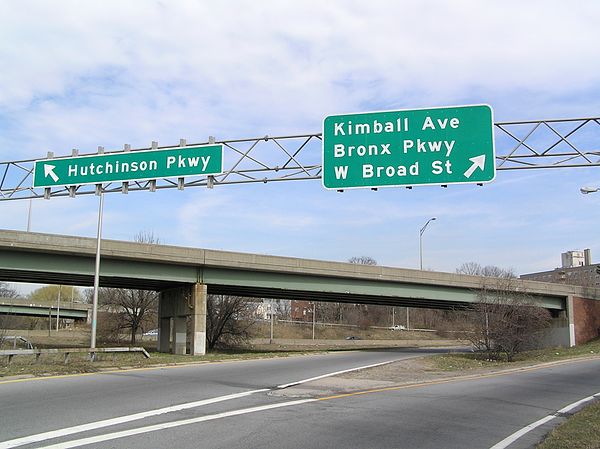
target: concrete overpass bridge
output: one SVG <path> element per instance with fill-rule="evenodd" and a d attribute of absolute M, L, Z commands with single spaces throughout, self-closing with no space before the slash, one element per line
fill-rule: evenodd
<path fill-rule="evenodd" d="M 206 294 L 225 294 L 264 298 L 295 299 L 447 309 L 467 308 L 476 302 L 484 278 L 456 274 L 263 255 L 120 241 L 102 240 L 100 286 L 156 290 L 160 292 L 159 317 L 159 350 L 171 350 L 184 354 L 188 345 L 192 354 L 205 353 Z M 27 282 L 73 285 L 92 285 L 96 239 L 14 231 L 0 231 L 0 281 Z M 600 323 L 600 290 L 525 280 L 516 280 L 517 289 L 527 293 L 538 305 L 551 311 L 555 320 L 552 339 L 556 344 L 572 345 L 596 336 Z M 593 308 L 592 319 L 576 321 L 576 316 L 586 316 Z"/>
<path fill-rule="evenodd" d="M 90 322 L 91 312 L 91 304 L 72 303 L 65 301 L 58 307 L 57 302 L 39 301 L 30 301 L 17 298 L 0 298 L 0 314 L 20 316 L 29 316 L 44 317 L 70 319 L 85 321 Z"/>

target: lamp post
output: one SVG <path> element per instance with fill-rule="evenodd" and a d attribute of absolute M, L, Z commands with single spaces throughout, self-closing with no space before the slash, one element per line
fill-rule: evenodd
<path fill-rule="evenodd" d="M 433 217 L 428 220 L 420 230 L 419 242 L 420 254 L 420 269 L 423 270 L 423 244 L 422 246 L 423 235 L 426 229 L 430 222 L 435 220 L 438 218 L 434 217 Z"/>
<path fill-rule="evenodd" d="M 419 237 L 419 254 L 420 266 L 420 270 L 423 270 L 423 245 L 422 243 L 423 239 L 423 235 L 429 223 L 437 219 L 437 217 L 432 217 L 426 222 L 420 230 Z M 406 329 L 410 329 L 409 307 L 407 305 L 406 310 Z"/>

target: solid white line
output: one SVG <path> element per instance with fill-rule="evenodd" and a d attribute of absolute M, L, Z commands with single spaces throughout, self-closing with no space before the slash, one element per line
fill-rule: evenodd
<path fill-rule="evenodd" d="M 590 396 L 570 404 L 559 410 L 555 414 L 549 415 L 523 428 L 491 447 L 490 449 L 505 449 L 524 435 L 536 428 L 558 417 L 562 413 L 566 413 L 575 408 L 585 403 L 600 397 L 600 393 Z"/>
<path fill-rule="evenodd" d="M 194 418 L 154 425 L 123 431 L 65 442 L 43 447 L 42 449 L 67 449 L 86 445 L 101 442 L 162 430 L 224 418 L 279 408 L 293 406 L 317 401 L 319 399 L 304 399 L 275 404 L 253 407 Z"/>
<path fill-rule="evenodd" d="M 42 433 L 36 434 L 2 442 L 0 442 L 0 449 L 8 449 L 47 440 L 66 436 L 78 433 L 120 424 L 176 411 L 199 407 L 232 399 L 236 399 L 253 394 L 269 391 L 271 390 L 267 388 L 239 393 L 183 404 L 118 417 Z M 393 360 L 330 373 L 286 384 L 280 385 L 274 388 L 281 389 L 300 384 L 345 373 L 392 363 L 399 360 Z"/>
<path fill-rule="evenodd" d="M 407 358 L 394 360 L 353 368 L 348 369 L 326 374 L 310 378 L 289 383 L 276 386 L 277 389 L 284 389 L 289 387 L 298 385 L 312 381 L 334 376 L 337 375 L 354 371 L 380 366 L 393 363 L 400 360 L 405 360 L 412 357 Z"/>
<path fill-rule="evenodd" d="M 0 449 L 7 449 L 69 435 L 120 424 L 172 412 L 189 409 L 224 401 L 245 397 L 257 393 L 269 391 L 269 389 L 259 389 L 217 397 L 207 399 L 193 402 L 180 404 L 153 410 L 118 417 L 85 424 L 32 435 L 2 442 L 0 442 Z"/>

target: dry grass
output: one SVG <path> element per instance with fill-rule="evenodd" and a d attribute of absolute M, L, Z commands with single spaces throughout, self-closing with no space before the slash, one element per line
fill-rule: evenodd
<path fill-rule="evenodd" d="M 91 362 L 85 354 L 71 354 L 68 364 L 65 364 L 63 356 L 48 355 L 42 356 L 37 363 L 34 356 L 20 356 L 14 357 L 11 363 L 7 364 L 7 359 L 0 361 L 0 377 L 24 375 L 40 376 L 97 372 L 105 370 L 112 370 L 148 367 L 166 365 L 214 362 L 224 360 L 281 357 L 303 353 L 298 351 L 276 352 L 239 351 L 221 351 L 210 353 L 204 356 L 178 355 L 154 352 L 148 360 L 140 353 L 98 353 L 96 361 Z"/>
<path fill-rule="evenodd" d="M 600 338 L 587 343 L 570 348 L 553 348 L 524 352 L 516 355 L 514 362 L 487 360 L 481 354 L 473 353 L 453 353 L 436 356 L 432 358 L 435 368 L 445 371 L 466 371 L 484 368 L 513 367 L 554 361 L 586 356 L 600 355 Z"/>
<path fill-rule="evenodd" d="M 596 402 L 577 413 L 551 432 L 543 442 L 536 449 L 596 449 L 600 448 L 600 402 Z"/>
<path fill-rule="evenodd" d="M 365 340 L 433 340 L 442 339 L 434 332 L 427 332 L 409 331 L 391 330 L 383 328 L 374 328 L 362 329 L 358 327 L 343 326 L 330 326 L 318 324 L 315 327 L 315 338 L 326 340 L 342 340 L 349 336 L 355 336 Z M 298 323 L 283 323 L 277 322 L 274 326 L 274 338 L 279 339 L 312 339 L 312 322 Z M 255 324 L 251 329 L 251 338 L 268 338 L 270 334 L 270 323 L 266 321 L 262 321 Z"/>

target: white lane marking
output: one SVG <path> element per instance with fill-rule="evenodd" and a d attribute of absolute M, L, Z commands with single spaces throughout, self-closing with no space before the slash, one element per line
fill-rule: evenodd
<path fill-rule="evenodd" d="M 305 399 L 273 404 L 253 407 L 188 419 L 143 427 L 91 437 L 56 444 L 42 447 L 41 449 L 67 449 L 131 436 L 193 424 L 252 413 L 279 408 L 299 405 L 317 401 L 320 399 Z"/>
<path fill-rule="evenodd" d="M 253 394 L 272 390 L 267 388 L 218 397 L 199 401 L 172 406 L 104 420 L 56 430 L 28 436 L 2 442 L 0 442 L 0 449 L 9 449 L 24 445 L 56 438 L 96 429 L 107 427 L 158 415 L 202 406 L 233 399 L 244 397 Z M 392 363 L 401 360 L 405 360 L 413 356 L 407 358 L 392 360 L 334 372 L 286 384 L 280 385 L 274 388 L 281 389 L 332 376 L 345 373 Z"/>
<path fill-rule="evenodd" d="M 0 449 L 7 449 L 69 435 L 120 424 L 172 412 L 177 411 L 200 407 L 206 405 L 244 397 L 257 393 L 269 391 L 269 389 L 259 389 L 217 397 L 207 399 L 203 400 L 166 407 L 128 415 L 108 419 L 75 426 L 32 435 L 11 440 L 0 442 Z"/>
<path fill-rule="evenodd" d="M 523 428 L 491 447 L 490 449 L 505 449 L 524 435 L 536 428 L 560 416 L 560 414 L 566 413 L 575 408 L 587 402 L 589 402 L 600 397 L 600 392 L 596 394 L 585 398 L 568 405 L 555 413 L 547 416 Z"/>
<path fill-rule="evenodd" d="M 347 369 L 314 377 L 285 384 L 279 385 L 275 388 L 279 389 L 283 389 L 312 381 L 334 376 L 337 375 L 354 371 L 380 366 L 393 363 L 402 360 L 406 360 L 413 357 L 408 357 L 406 358 L 400 359 L 383 362 L 378 363 L 359 367 Z"/>

